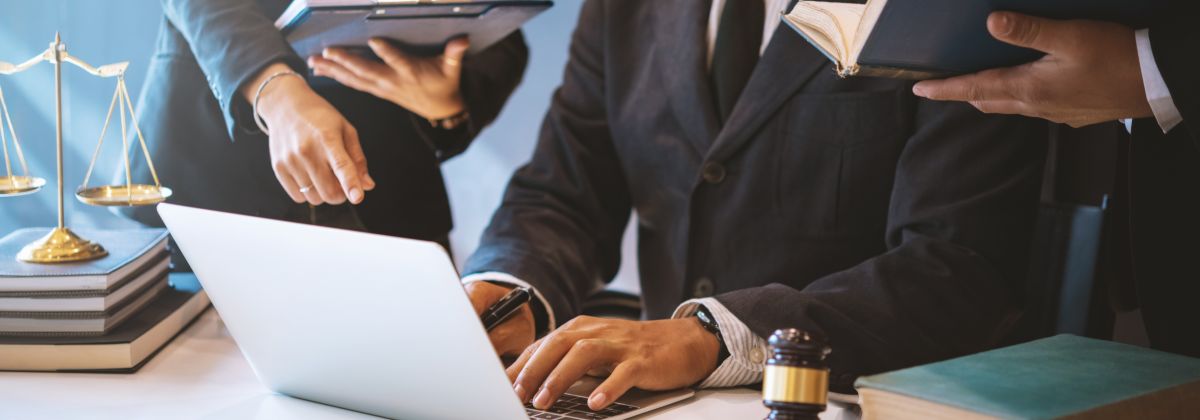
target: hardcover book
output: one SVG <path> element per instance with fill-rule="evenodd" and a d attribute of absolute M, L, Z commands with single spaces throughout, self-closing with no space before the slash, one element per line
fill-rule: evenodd
<path fill-rule="evenodd" d="M 52 291 L 0 292 L 0 314 L 8 312 L 103 312 L 136 297 L 138 293 L 157 280 L 165 279 L 169 266 L 169 254 L 164 252 L 148 264 L 136 270 L 125 279 L 117 282 L 110 290 Z"/>
<path fill-rule="evenodd" d="M 1069 335 L 1060 335 L 958 358 L 857 379 L 855 386 L 860 395 L 864 419 L 1089 419 L 1180 418 L 1181 413 L 1200 414 L 1200 359 L 1192 358 L 1124 344 Z"/>
<path fill-rule="evenodd" d="M 1097 0 L 868 0 L 865 4 L 813 1 L 801 1 L 781 19 L 832 61 L 841 77 L 864 76 L 917 79 L 939 78 L 1029 62 L 1043 56 L 1040 52 L 1007 44 L 992 38 L 986 27 L 987 16 L 994 11 L 1010 11 L 1056 19 L 1086 19 L 1118 22 L 1136 28 L 1146 27 L 1151 17 L 1155 1 Z"/>
<path fill-rule="evenodd" d="M 0 240 L 0 292 L 101 291 L 111 290 L 130 278 L 132 274 L 163 255 L 166 251 L 168 232 L 164 229 L 131 229 L 121 230 L 75 229 L 80 235 L 103 245 L 108 252 L 107 256 L 91 261 L 55 264 L 38 264 L 19 261 L 15 257 L 24 246 L 46 235 L 50 228 L 27 228 L 14 231 Z"/>
<path fill-rule="evenodd" d="M 202 313 L 211 303 L 193 273 L 172 273 L 169 278 L 171 287 L 164 291 L 122 325 L 104 335 L 87 337 L 0 337 L 0 370 L 43 371 L 105 371 L 128 372 L 136 371 Z"/>
<path fill-rule="evenodd" d="M 115 328 L 152 302 L 162 292 L 168 288 L 167 273 L 163 272 L 152 282 L 141 289 L 130 299 L 105 311 L 87 312 L 68 311 L 64 312 L 0 312 L 0 336 L 12 336 L 16 335 L 35 336 L 92 336 L 105 334 Z"/>

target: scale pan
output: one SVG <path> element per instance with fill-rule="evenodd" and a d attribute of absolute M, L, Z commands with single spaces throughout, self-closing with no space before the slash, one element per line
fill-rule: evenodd
<path fill-rule="evenodd" d="M 17 196 L 32 193 L 38 191 L 46 184 L 43 178 L 24 176 L 4 176 L 0 178 L 0 196 Z"/>
<path fill-rule="evenodd" d="M 140 206 L 161 203 L 173 194 L 170 188 L 151 185 L 135 184 L 130 186 L 120 185 L 95 187 L 78 190 L 75 196 L 83 203 L 96 206 Z"/>

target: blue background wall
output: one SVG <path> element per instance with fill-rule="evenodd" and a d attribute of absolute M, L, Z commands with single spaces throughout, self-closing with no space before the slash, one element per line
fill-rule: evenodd
<path fill-rule="evenodd" d="M 499 201 L 510 172 L 528 159 L 551 94 L 560 82 L 571 32 L 577 19 L 581 0 L 559 0 L 554 8 L 534 19 L 524 29 L 532 55 L 526 77 L 495 124 L 482 134 L 467 153 L 444 164 L 456 225 L 451 237 L 459 263 L 477 246 L 478 238 Z M 0 0 L 0 60 L 16 63 L 42 52 L 58 30 L 71 53 L 94 65 L 130 60 L 127 82 L 133 99 L 138 97 L 162 18 L 160 4 L 151 0 L 115 0 L 93 1 L 69 0 Z M 23 197 L 0 199 L 0 235 L 26 226 L 49 226 L 55 223 L 53 69 L 45 64 L 19 75 L 0 79 L 32 172 L 47 179 L 50 184 L 39 193 Z M 71 194 L 82 180 L 114 89 L 114 80 L 96 78 L 72 67 L 64 67 L 65 148 L 68 225 L 114 227 L 132 225 L 103 209 L 80 204 Z M 118 136 L 110 131 L 94 178 L 107 181 L 119 167 Z M 615 287 L 630 290 L 636 289 L 631 248 L 627 240 L 625 264 Z"/>

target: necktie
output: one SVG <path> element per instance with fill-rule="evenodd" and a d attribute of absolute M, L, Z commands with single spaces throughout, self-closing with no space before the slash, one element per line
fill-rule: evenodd
<path fill-rule="evenodd" d="M 713 53 L 710 75 L 717 108 L 719 121 L 723 125 L 729 116 L 748 81 L 758 60 L 762 39 L 765 11 L 764 0 L 726 0 L 720 18 Z"/>

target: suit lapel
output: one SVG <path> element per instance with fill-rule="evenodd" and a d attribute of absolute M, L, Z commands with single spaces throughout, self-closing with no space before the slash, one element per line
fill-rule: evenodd
<path fill-rule="evenodd" d="M 721 130 L 705 160 L 721 160 L 731 155 L 755 134 L 758 129 L 799 89 L 821 70 L 830 68 L 830 62 L 784 23 L 776 31 L 731 114 L 727 123 Z"/>
<path fill-rule="evenodd" d="M 654 0 L 662 7 L 658 16 L 664 16 L 657 40 L 663 47 L 657 51 L 657 67 L 662 73 L 672 110 L 681 124 L 688 140 L 693 146 L 700 157 L 706 154 L 719 129 L 713 97 L 710 86 L 706 62 L 707 50 L 707 23 L 711 5 L 710 1 L 680 0 L 674 1 Z"/>

